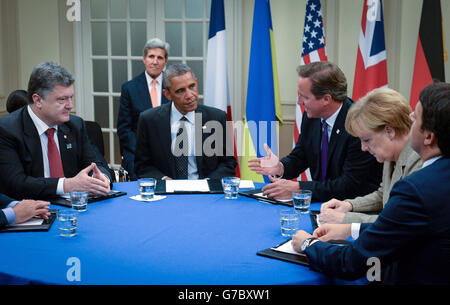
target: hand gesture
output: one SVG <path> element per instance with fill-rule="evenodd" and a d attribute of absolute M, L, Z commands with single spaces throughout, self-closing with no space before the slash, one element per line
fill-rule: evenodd
<path fill-rule="evenodd" d="M 258 174 L 265 175 L 273 175 L 273 176 L 277 175 L 281 176 L 283 173 L 283 165 L 279 162 L 279 158 L 273 153 L 267 144 L 264 144 L 264 147 L 267 153 L 267 156 L 260 158 L 254 158 L 248 160 L 248 165 L 250 169 L 254 171 Z"/>

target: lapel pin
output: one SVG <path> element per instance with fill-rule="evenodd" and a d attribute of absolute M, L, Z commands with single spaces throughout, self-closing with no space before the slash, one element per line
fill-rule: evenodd
<path fill-rule="evenodd" d="M 64 135 L 64 139 L 67 139 L 67 135 Z"/>
<path fill-rule="evenodd" d="M 71 145 L 70 143 L 66 145 L 67 150 L 68 149 L 72 149 L 72 143 Z"/>
<path fill-rule="evenodd" d="M 338 130 L 337 128 L 336 133 L 339 134 L 340 132 L 339 128 Z"/>

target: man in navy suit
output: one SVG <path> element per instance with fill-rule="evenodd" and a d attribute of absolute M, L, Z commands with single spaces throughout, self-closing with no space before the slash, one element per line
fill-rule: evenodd
<path fill-rule="evenodd" d="M 311 235 L 303 231 L 298 231 L 292 241 L 294 249 L 307 255 L 311 268 L 335 276 L 350 280 L 369 275 L 368 279 L 374 279 L 386 284 L 450 284 L 450 206 L 448 202 L 450 195 L 450 84 L 444 83 L 436 83 L 428 86 L 422 90 L 419 101 L 411 117 L 413 124 L 411 130 L 411 146 L 421 157 L 424 163 L 422 169 L 397 182 L 390 193 L 390 199 L 374 224 L 346 224 L 324 225 L 320 227 Z M 357 240 L 349 246 L 332 245 L 323 241 L 349 238 L 351 234 Z M 378 273 L 374 268 L 378 265 Z"/>
<path fill-rule="evenodd" d="M 28 200 L 24 200 L 20 202 L 14 200 L 0 193 L 0 227 L 8 225 L 16 224 L 24 222 L 32 218 L 32 217 L 39 216 L 47 220 L 50 215 L 49 210 L 49 202 L 41 201 Z"/>
<path fill-rule="evenodd" d="M 164 79 L 166 87 L 164 93 L 172 102 L 157 108 L 144 111 L 140 116 L 137 131 L 136 160 L 135 165 L 138 178 L 151 177 L 164 180 L 173 179 L 202 179 L 206 178 L 217 179 L 227 176 L 233 176 L 235 172 L 236 161 L 233 153 L 232 146 L 225 134 L 227 128 L 225 112 L 219 109 L 198 104 L 198 80 L 187 65 L 177 63 L 167 67 Z M 215 141 L 210 141 L 213 137 Z"/>
<path fill-rule="evenodd" d="M 164 88 L 163 81 L 163 70 L 167 63 L 170 45 L 157 38 L 153 38 L 145 44 L 143 54 L 143 62 L 145 66 L 145 71 L 131 80 L 123 84 L 122 89 L 117 124 L 117 131 L 120 143 L 121 154 L 123 158 L 122 165 L 128 172 L 131 179 L 135 181 L 136 177 L 134 168 L 134 164 L 136 145 L 136 137 L 137 123 L 141 112 L 150 108 L 153 108 L 169 102 L 162 92 Z"/>
<path fill-rule="evenodd" d="M 352 198 L 368 194 L 378 189 L 381 180 L 382 164 L 378 163 L 370 153 L 361 151 L 361 143 L 359 139 L 348 134 L 344 125 L 348 110 L 353 103 L 351 99 L 347 97 L 347 83 L 345 75 L 338 66 L 330 62 L 317 62 L 297 67 L 298 76 L 298 102 L 306 107 L 302 119 L 301 132 L 295 147 L 289 155 L 279 161 L 277 156 L 273 155 L 267 146 L 268 156 L 249 160 L 249 168 L 260 174 L 269 175 L 272 183 L 263 187 L 263 194 L 276 199 L 292 198 L 292 192 L 300 190 L 312 190 L 312 201 L 317 202 L 327 201 L 333 198 Z M 290 181 L 308 168 L 310 169 L 312 181 Z M 270 176 L 281 176 L 281 180 Z"/>

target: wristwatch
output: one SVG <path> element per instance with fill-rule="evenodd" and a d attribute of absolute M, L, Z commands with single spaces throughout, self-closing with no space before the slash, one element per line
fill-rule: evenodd
<path fill-rule="evenodd" d="M 305 252 L 304 251 L 308 246 L 310 246 L 312 241 L 317 240 L 317 238 L 313 237 L 311 238 L 309 238 L 305 239 L 301 246 L 301 252 Z"/>

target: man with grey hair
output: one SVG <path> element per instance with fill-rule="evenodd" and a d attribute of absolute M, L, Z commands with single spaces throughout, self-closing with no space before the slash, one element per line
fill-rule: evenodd
<path fill-rule="evenodd" d="M 143 62 L 145 66 L 145 71 L 131 80 L 123 84 L 121 93 L 119 110 L 117 124 L 117 131 L 120 142 L 120 146 L 122 157 L 122 166 L 128 171 L 129 175 L 132 180 L 136 179 L 134 168 L 134 158 L 136 143 L 136 132 L 138 119 L 141 112 L 150 108 L 154 108 L 170 101 L 161 93 L 164 88 L 163 80 L 163 70 L 167 64 L 169 51 L 170 47 L 168 43 L 154 37 L 145 44 L 143 52 Z"/>
<path fill-rule="evenodd" d="M 234 156 L 232 143 L 226 138 L 226 113 L 218 109 L 198 104 L 198 80 L 188 66 L 184 64 L 174 64 L 167 67 L 164 77 L 165 88 L 163 94 L 173 103 L 168 103 L 156 108 L 148 109 L 140 115 L 138 123 L 135 167 L 138 178 L 151 177 L 164 180 L 169 179 L 202 179 L 206 178 L 217 179 L 227 176 L 234 176 L 236 163 Z"/>
<path fill-rule="evenodd" d="M 35 67 L 31 74 L 28 86 L 29 105 L 0 119 L 0 180 L 0 192 L 15 199 L 37 199 L 50 200 L 74 190 L 85 190 L 96 195 L 104 195 L 109 193 L 111 177 L 105 160 L 96 154 L 89 141 L 84 121 L 79 117 L 69 114 L 73 108 L 74 79 L 71 73 L 57 64 L 49 62 L 43 62 Z"/>

